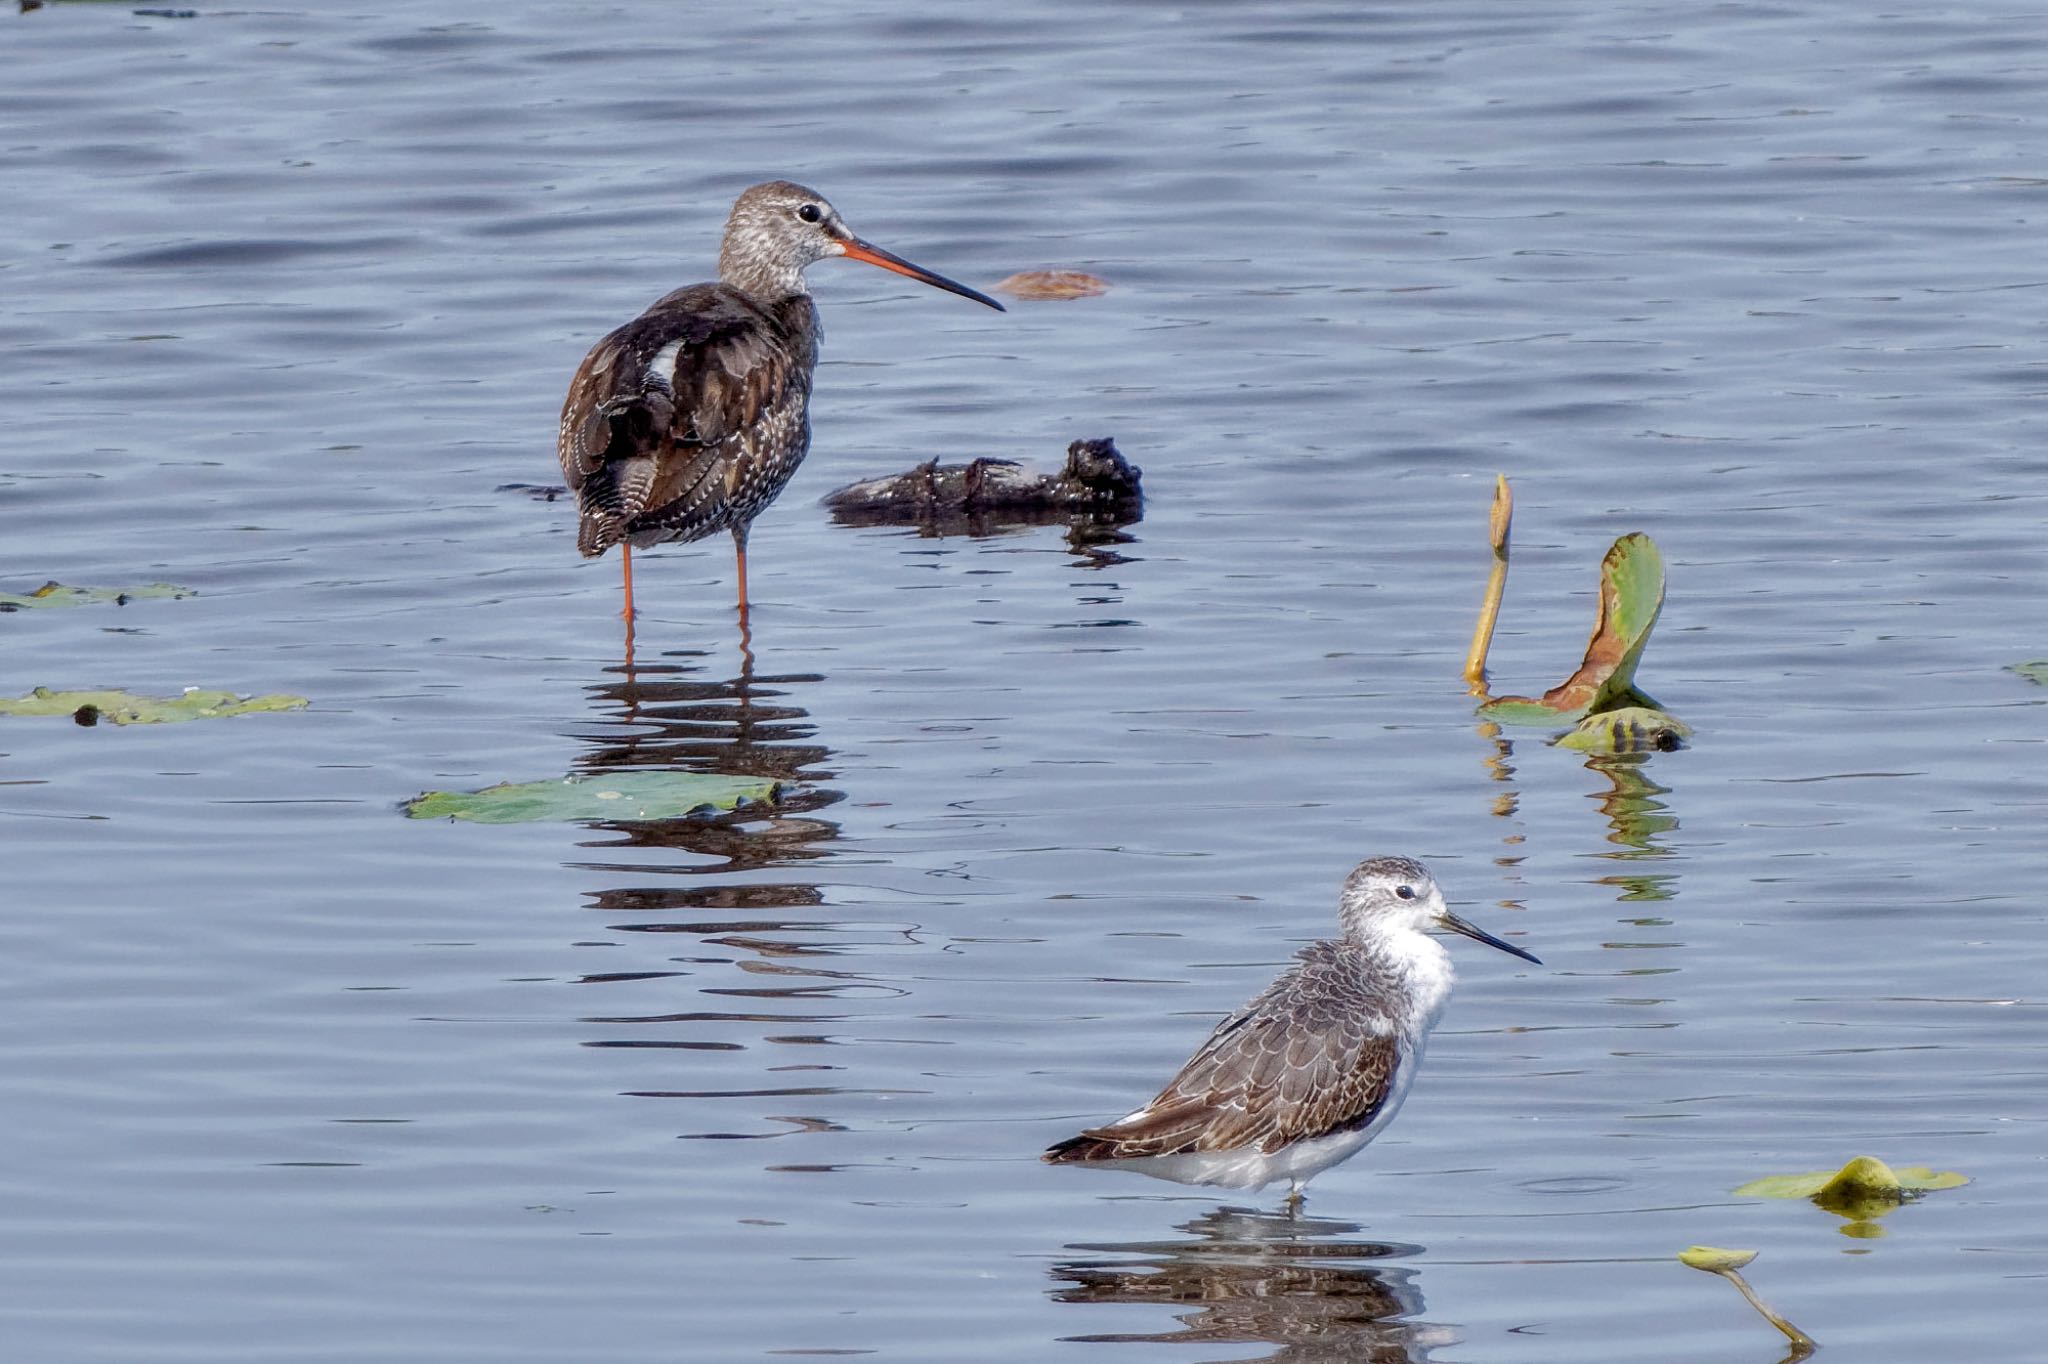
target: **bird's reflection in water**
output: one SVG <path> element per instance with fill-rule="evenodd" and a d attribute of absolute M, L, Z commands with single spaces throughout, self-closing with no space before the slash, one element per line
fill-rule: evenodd
<path fill-rule="evenodd" d="M 590 747 L 575 763 L 578 770 L 591 773 L 638 769 L 697 772 L 776 781 L 787 787 L 771 813 L 743 809 L 731 815 L 593 825 L 619 836 L 595 846 L 675 849 L 705 859 L 663 870 L 710 873 L 754 870 L 817 858 L 838 830 L 834 823 L 807 817 L 841 798 L 819 784 L 830 778 L 828 748 L 817 742 L 807 712 L 789 698 L 800 688 L 823 680 L 813 673 L 755 677 L 753 653 L 742 648 L 739 675 L 722 680 L 703 677 L 702 654 L 676 653 L 655 664 L 625 663 L 612 678 L 589 689 L 598 713 L 594 726 L 570 734 Z M 761 887 L 723 886 L 718 893 L 734 900 L 761 901 Z M 645 861 L 623 866 L 596 864 L 591 869 L 645 872 Z M 635 896 L 641 892 L 607 891 L 601 897 Z M 812 892 L 799 903 L 816 903 Z"/>
<path fill-rule="evenodd" d="M 672 654 L 653 664 L 628 662 L 591 690 L 593 709 L 572 735 L 588 747 L 576 766 L 587 773 L 653 769 L 771 780 L 786 786 L 773 804 L 719 815 L 593 824 L 589 848 L 613 850 L 613 860 L 580 862 L 604 881 L 586 893 L 588 907 L 605 916 L 605 932 L 656 950 L 627 969 L 581 974 L 578 984 L 601 987 L 606 1001 L 582 1020 L 602 1030 L 584 1046 L 648 1053 L 644 1082 L 622 1092 L 633 1097 L 686 1101 L 686 1139 L 767 1138 L 844 1130 L 828 1109 L 841 1087 L 816 1081 L 836 1069 L 818 1054 L 835 1043 L 830 1032 L 869 996 L 894 994 L 891 987 L 830 966 L 878 941 L 891 944 L 906 932 L 902 925 L 843 923 L 820 911 L 825 899 L 817 884 L 789 872 L 826 855 L 840 829 L 815 813 L 842 798 L 825 787 L 831 756 L 795 698 L 816 675 L 757 675 L 752 654 L 743 647 L 737 676 L 709 678 L 702 654 Z M 789 1072 L 820 1072 L 795 1084 Z"/>
<path fill-rule="evenodd" d="M 1087 1255 L 1055 1265 L 1053 1298 L 1062 1303 L 1152 1305 L 1173 1309 L 1180 1328 L 1172 1331 L 1076 1334 L 1062 1337 L 1071 1341 L 1197 1344 L 1267 1343 L 1279 1348 L 1257 1359 L 1275 1364 L 1422 1364 L 1429 1349 L 1451 1342 L 1450 1329 L 1416 1320 L 1424 1306 L 1412 1269 L 1378 1262 L 1419 1254 L 1419 1247 L 1355 1240 L 1355 1223 L 1221 1207 L 1181 1226 L 1193 1239 L 1069 1247 Z"/>

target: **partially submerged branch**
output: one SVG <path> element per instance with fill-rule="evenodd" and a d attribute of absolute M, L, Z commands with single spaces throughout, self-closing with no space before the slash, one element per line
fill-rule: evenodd
<path fill-rule="evenodd" d="M 1691 1267 L 1719 1275 L 1734 1284 L 1753 1308 L 1791 1341 L 1793 1359 L 1804 1359 L 1817 1348 L 1817 1342 L 1763 1302 L 1738 1270 L 1756 1258 L 1756 1251 L 1726 1250 L 1714 1247 L 1694 1246 L 1678 1255 L 1681 1262 Z"/>
<path fill-rule="evenodd" d="M 1472 696 L 1489 696 L 1486 661 L 1504 594 L 1509 561 L 1509 548 L 1513 506 L 1512 493 L 1504 474 L 1498 474 L 1490 519 L 1490 540 L 1494 559 L 1479 619 L 1475 628 L 1465 665 L 1464 676 Z"/>

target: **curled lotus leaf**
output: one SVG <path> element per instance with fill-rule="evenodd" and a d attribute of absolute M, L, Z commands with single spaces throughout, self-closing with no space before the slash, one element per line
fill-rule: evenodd
<path fill-rule="evenodd" d="M 2009 665 L 2009 670 L 2037 684 L 2048 685 L 2048 660 L 2037 660 Z"/>
<path fill-rule="evenodd" d="M 1836 1214 L 1861 1220 L 1876 1216 L 1922 1192 L 1958 1187 L 1969 1182 L 1967 1176 L 1954 1172 L 1937 1172 L 1925 1166 L 1893 1167 L 1874 1157 L 1858 1156 L 1838 1170 L 1766 1177 L 1746 1183 L 1733 1191 L 1736 1196 L 1791 1199 L 1805 1198 Z"/>
<path fill-rule="evenodd" d="M 1690 1267 L 1707 1272 L 1722 1273 L 1743 1268 L 1756 1259 L 1759 1252 L 1752 1250 L 1727 1249 L 1715 1247 L 1695 1245 L 1679 1253 L 1680 1261 Z"/>
<path fill-rule="evenodd" d="M 1660 552 L 1647 534 L 1634 533 L 1618 538 L 1603 559 L 1598 613 L 1581 665 L 1572 676 L 1539 697 L 1503 696 L 1480 705 L 1480 715 L 1503 722 L 1554 724 L 1561 720 L 1576 720 L 1591 713 L 1631 706 L 1660 709 L 1652 699 L 1635 689 L 1632 679 L 1664 601 L 1664 573 Z"/>
<path fill-rule="evenodd" d="M 55 691 L 39 686 L 20 698 L 0 698 L 0 715 L 67 716 L 80 725 L 92 725 L 103 721 L 116 724 L 153 724 L 303 709 L 311 703 L 306 697 L 284 694 L 244 697 L 230 691 L 189 688 L 175 697 L 149 697 L 118 690 Z"/>
<path fill-rule="evenodd" d="M 747 804 L 773 802 L 783 789 L 773 780 L 676 771 L 637 770 L 573 776 L 523 783 L 503 783 L 473 791 L 429 791 L 403 804 L 404 813 L 415 819 L 449 818 L 491 824 L 538 822 L 645 822 L 728 812 Z"/>

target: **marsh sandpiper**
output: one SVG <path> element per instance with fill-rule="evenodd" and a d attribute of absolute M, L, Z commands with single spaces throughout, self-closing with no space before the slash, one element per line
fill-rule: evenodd
<path fill-rule="evenodd" d="M 1047 1162 L 1128 1169 L 1177 1182 L 1256 1190 L 1283 1178 L 1290 1183 L 1287 1207 L 1298 1208 L 1306 1181 L 1372 1142 L 1397 1114 L 1451 992 L 1454 975 L 1449 953 L 1426 930 L 1444 928 L 1540 965 L 1537 958 L 1459 918 L 1449 909 L 1431 872 L 1414 858 L 1387 856 L 1367 859 L 1345 879 L 1339 906 L 1341 936 L 1303 948 L 1295 965 L 1223 1022 L 1156 1097 L 1124 1117 L 1051 1146 L 1042 1157 Z"/>

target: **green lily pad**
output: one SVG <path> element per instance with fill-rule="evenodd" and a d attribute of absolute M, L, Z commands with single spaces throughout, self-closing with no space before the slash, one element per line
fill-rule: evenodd
<path fill-rule="evenodd" d="M 1611 710 L 1598 711 L 1582 718 L 1573 729 L 1555 740 L 1559 746 L 1592 753 L 1627 754 L 1669 750 L 1681 746 L 1684 739 L 1692 733 L 1691 728 L 1667 713 L 1650 707 L 1631 705 Z"/>
<path fill-rule="evenodd" d="M 2010 670 L 2037 684 L 2048 685 L 2048 659 L 2010 665 Z"/>
<path fill-rule="evenodd" d="M 743 804 L 774 801 L 781 788 L 775 781 L 686 772 L 644 770 L 573 776 L 526 783 L 505 783 L 470 792 L 431 791 L 414 798 L 402 807 L 409 818 L 452 818 L 494 824 L 548 821 L 589 821 L 622 822 L 663 820 L 733 810 Z"/>
<path fill-rule="evenodd" d="M 1479 713 L 1487 718 L 1510 723 L 1554 724 L 1561 720 L 1575 720 L 1592 713 L 1631 707 L 1662 709 L 1633 685 L 1634 674 L 1664 601 L 1664 573 L 1660 554 L 1650 537 L 1639 532 L 1618 538 L 1603 559 L 1598 614 L 1580 668 L 1564 682 L 1539 697 L 1503 696 L 1480 705 Z"/>
<path fill-rule="evenodd" d="M 103 603 L 126 604 L 131 601 L 146 599 L 181 599 L 198 595 L 194 589 L 166 583 L 155 583 L 123 588 L 99 588 L 71 586 L 52 581 L 28 594 L 0 593 L 0 612 L 28 609 L 80 606 Z"/>
<path fill-rule="evenodd" d="M 1875 1157 L 1859 1156 L 1838 1170 L 1765 1177 L 1742 1185 L 1733 1191 L 1737 1196 L 1791 1199 L 1804 1197 L 1839 1215 L 1859 1219 L 1873 1218 L 1920 1192 L 1958 1187 L 1969 1182 L 1967 1177 L 1955 1172 L 1937 1172 L 1927 1167 L 1890 1167 Z"/>
<path fill-rule="evenodd" d="M 231 692 L 190 688 L 175 697 L 146 697 L 120 690 L 56 691 L 39 686 L 21 698 L 0 698 L 0 715 L 68 716 L 83 726 L 105 721 L 117 724 L 171 723 L 206 718 L 220 718 L 251 713 L 296 710 L 310 705 L 308 698 L 284 694 L 244 697 Z"/>
<path fill-rule="evenodd" d="M 1724 1273 L 1744 1267 L 1756 1259 L 1759 1252 L 1752 1250 L 1738 1250 L 1696 1245 L 1680 1252 L 1678 1258 L 1687 1266 L 1707 1272 Z"/>

